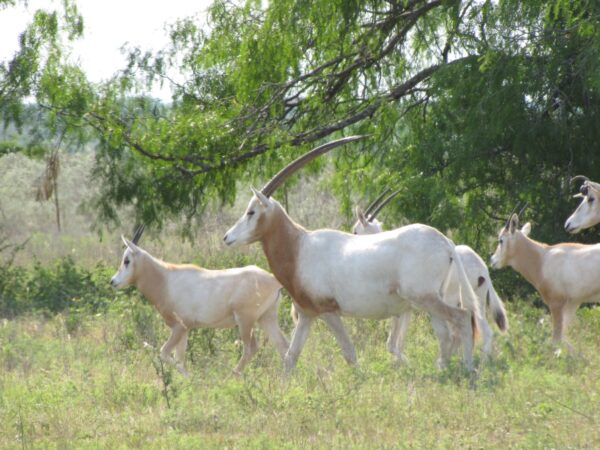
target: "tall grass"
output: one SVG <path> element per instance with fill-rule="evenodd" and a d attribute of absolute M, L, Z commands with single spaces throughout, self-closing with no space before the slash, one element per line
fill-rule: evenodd
<path fill-rule="evenodd" d="M 398 368 L 384 349 L 387 322 L 347 320 L 361 362 L 358 368 L 347 367 L 328 329 L 318 322 L 313 329 L 297 369 L 290 378 L 283 377 L 281 361 L 273 347 L 266 343 L 241 378 L 230 373 L 240 353 L 235 330 L 199 330 L 193 333 L 187 363 L 192 375 L 188 380 L 168 366 L 161 367 L 156 352 L 143 346 L 144 341 L 160 346 L 168 333 L 154 311 L 136 295 L 118 294 L 108 312 L 82 316 L 75 327 L 64 314 L 49 318 L 32 315 L 1 323 L 0 329 L 0 448 L 478 448 L 597 448 L 600 444 L 600 357 L 597 350 L 600 339 L 600 309 L 582 309 L 571 337 L 579 355 L 555 357 L 549 342 L 550 332 L 547 313 L 524 302 L 509 305 L 511 336 L 497 338 L 495 357 L 472 374 L 465 374 L 458 359 L 445 371 L 435 370 L 436 345 L 427 318 L 418 316 L 411 327 L 407 349 L 411 365 Z M 287 313 L 290 304 L 283 304 L 282 317 Z"/>
<path fill-rule="evenodd" d="M 62 155 L 58 190 L 61 204 L 62 232 L 57 230 L 54 220 L 54 202 L 35 202 L 35 179 L 44 169 L 43 161 L 33 161 L 20 154 L 10 154 L 0 159 L 0 245 L 4 236 L 14 245 L 27 242 L 23 250 L 16 255 L 15 265 L 28 266 L 36 262 L 44 265 L 53 264 L 59 258 L 69 257 L 79 266 L 93 268 L 99 263 L 116 265 L 122 253 L 121 234 L 129 235 L 137 224 L 129 210 L 125 207 L 119 213 L 120 225 L 105 225 L 96 223 L 94 212 L 85 207 L 96 191 L 89 181 L 89 172 L 92 166 L 94 156 L 91 151 Z M 258 245 L 233 251 L 224 245 L 222 239 L 225 232 L 237 219 L 244 209 L 251 196 L 250 185 L 240 185 L 240 192 L 235 205 L 224 205 L 216 201 L 208 207 L 206 213 L 197 218 L 191 232 L 192 239 L 183 240 L 181 222 L 175 219 L 169 221 L 160 233 L 148 228 L 141 244 L 158 257 L 175 262 L 196 262 L 209 267 L 235 265 L 251 262 L 262 264 L 265 260 Z M 323 178 L 303 182 L 287 194 L 289 210 L 292 216 L 301 223 L 310 228 L 327 226 L 332 228 L 349 227 L 352 218 L 340 216 L 338 201 L 321 186 L 328 179 L 326 172 Z M 0 263 L 5 255 L 0 251 Z"/>

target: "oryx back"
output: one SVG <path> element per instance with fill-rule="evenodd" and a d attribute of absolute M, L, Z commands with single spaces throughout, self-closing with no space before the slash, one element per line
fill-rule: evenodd
<path fill-rule="evenodd" d="M 310 298 L 334 301 L 342 314 L 351 316 L 381 318 L 399 314 L 409 309 L 413 300 L 433 294 L 440 295 L 449 270 L 453 244 L 442 234 L 430 226 L 414 224 L 390 231 L 371 235 L 354 235 L 331 230 L 321 230 L 308 233 L 299 248 L 299 265 L 304 270 L 298 275 L 302 285 Z"/>

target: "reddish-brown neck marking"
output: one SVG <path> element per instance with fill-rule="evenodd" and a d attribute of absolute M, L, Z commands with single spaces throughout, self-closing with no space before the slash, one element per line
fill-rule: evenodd
<path fill-rule="evenodd" d="M 263 229 L 260 241 L 272 272 L 278 280 L 287 290 L 303 311 L 309 314 L 317 314 L 325 312 L 337 311 L 339 307 L 335 299 L 313 299 L 303 288 L 300 282 L 298 262 L 300 248 L 303 238 L 307 235 L 307 231 L 290 218 L 280 205 L 277 204 L 268 220 L 259 224 Z"/>

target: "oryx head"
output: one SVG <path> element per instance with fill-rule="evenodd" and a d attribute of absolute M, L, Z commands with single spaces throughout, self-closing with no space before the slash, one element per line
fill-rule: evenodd
<path fill-rule="evenodd" d="M 523 236 L 528 236 L 531 230 L 531 224 L 528 222 L 519 230 L 519 215 L 521 215 L 527 206 L 527 203 L 518 214 L 514 212 L 516 208 L 511 213 L 506 223 L 499 233 L 498 240 L 498 244 L 495 252 L 491 257 L 491 264 L 492 268 L 497 269 L 510 265 L 510 262 L 515 253 L 516 241 Z"/>
<path fill-rule="evenodd" d="M 383 193 L 378 196 L 367 208 L 363 213 L 362 209 L 358 206 L 356 207 L 355 212 L 357 221 L 352 228 L 352 233 L 357 235 L 374 234 L 381 232 L 383 229 L 382 224 L 376 218 L 377 214 L 381 211 L 382 208 L 390 202 L 392 198 L 396 196 L 400 191 L 398 190 L 383 199 L 390 189 L 386 188 Z"/>
<path fill-rule="evenodd" d="M 142 251 L 137 245 L 144 230 L 144 225 L 139 225 L 135 231 L 131 242 L 122 235 L 121 238 L 126 247 L 124 251 L 119 269 L 111 279 L 110 284 L 114 287 L 118 289 L 129 285 L 135 283 L 136 261 L 137 260 Z"/>
<path fill-rule="evenodd" d="M 315 148 L 289 164 L 277 173 L 260 191 L 252 188 L 253 195 L 243 215 L 225 234 L 224 240 L 227 245 L 237 246 L 251 243 L 262 239 L 273 219 L 275 209 L 282 210 L 278 202 L 270 198 L 274 191 L 291 175 L 299 169 L 317 157 L 341 145 L 366 138 L 367 136 L 360 135 L 347 137 L 332 141 Z"/>
<path fill-rule="evenodd" d="M 600 222 L 600 184 L 592 181 L 589 178 L 579 175 L 572 178 L 571 181 L 583 181 L 578 194 L 574 195 L 575 198 L 582 198 L 581 202 L 577 208 L 573 213 L 566 221 L 564 226 L 566 231 L 573 234 L 577 233 L 587 228 L 594 226 Z"/>

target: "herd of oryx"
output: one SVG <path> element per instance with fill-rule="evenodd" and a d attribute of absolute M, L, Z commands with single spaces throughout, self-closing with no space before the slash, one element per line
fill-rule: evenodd
<path fill-rule="evenodd" d="M 428 312 L 439 343 L 439 366 L 443 368 L 462 343 L 464 364 L 470 371 L 473 366 L 474 335 L 483 334 L 482 350 L 485 356 L 491 353 L 493 332 L 485 317 L 487 304 L 500 331 L 508 330 L 508 320 L 501 300 L 494 289 L 485 262 L 469 247 L 455 244 L 437 229 L 421 224 L 413 224 L 385 232 L 375 216 L 395 192 L 382 201 L 382 196 L 364 212 L 357 208 L 357 221 L 351 233 L 328 229 L 310 231 L 293 221 L 272 194 L 290 175 L 318 156 L 342 144 L 360 140 L 365 136 L 351 136 L 321 145 L 291 163 L 274 176 L 260 191 L 253 188 L 253 196 L 241 218 L 225 233 L 224 240 L 228 247 L 260 242 L 273 275 L 255 266 L 212 271 L 192 265 L 171 264 L 154 257 L 137 245 L 144 226 L 137 229 L 131 241 L 123 237 L 126 247 L 119 270 L 110 281 L 114 287 L 135 286 L 156 308 L 172 332 L 160 351 L 160 357 L 187 375 L 184 362 L 189 330 L 201 327 L 223 328 L 238 327 L 243 346 L 243 353 L 234 371 L 240 373 L 259 348 L 253 331 L 257 322 L 280 353 L 286 373 L 294 369 L 315 318 L 321 318 L 333 333 L 348 363 L 353 365 L 357 362 L 355 349 L 342 321 L 341 316 L 376 319 L 393 318 L 387 347 L 400 361 L 404 361 L 403 346 L 413 307 Z M 497 249 L 490 259 L 492 268 L 511 266 L 536 288 L 549 308 L 553 322 L 553 342 L 563 343 L 564 331 L 581 303 L 600 301 L 600 279 L 593 268 L 600 266 L 600 246 L 566 243 L 554 245 L 542 244 L 529 238 L 530 224 L 519 227 L 519 213 L 512 213 L 499 233 Z M 567 232 L 574 233 L 600 222 L 600 185 L 578 175 L 583 183 L 580 190 L 581 203 L 565 224 Z M 282 286 L 292 297 L 295 326 L 290 343 L 280 329 L 278 321 L 278 304 Z"/>

